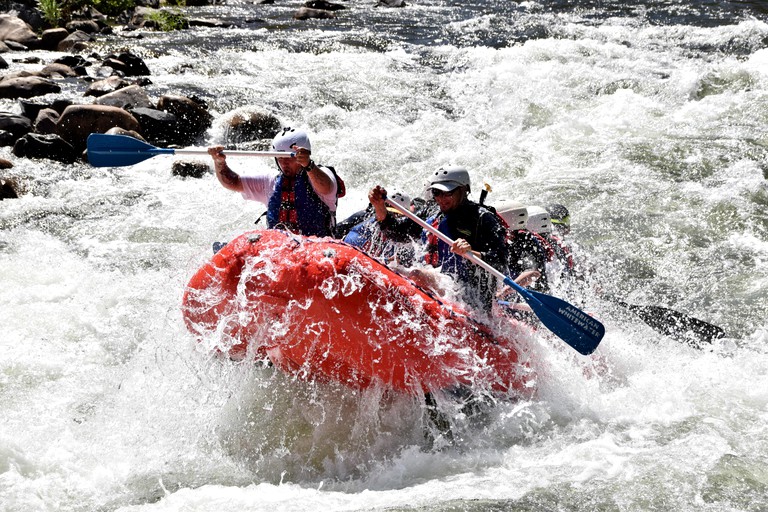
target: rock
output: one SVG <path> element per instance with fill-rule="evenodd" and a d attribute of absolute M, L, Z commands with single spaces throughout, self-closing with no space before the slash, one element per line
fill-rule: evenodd
<path fill-rule="evenodd" d="M 53 51 L 57 49 L 59 44 L 70 34 L 65 28 L 54 28 L 52 29 L 44 30 L 41 35 L 41 48 L 46 50 Z"/>
<path fill-rule="evenodd" d="M 4 158 L 0 158 L 0 169 L 8 169 L 13 167 L 13 163 L 10 161 Z"/>
<path fill-rule="evenodd" d="M 65 109 L 57 125 L 57 133 L 79 151 L 85 149 L 88 135 L 92 133 L 104 133 L 111 128 L 120 127 L 129 130 L 140 131 L 139 123 L 130 113 L 117 107 L 101 105 L 72 105 Z"/>
<path fill-rule="evenodd" d="M 74 20 L 70 22 L 66 25 L 66 30 L 70 32 L 74 32 L 79 30 L 88 34 L 95 34 L 100 32 L 101 28 L 97 22 L 90 19 L 85 20 Z"/>
<path fill-rule="evenodd" d="M 110 55 L 104 60 L 103 65 L 108 66 L 116 70 L 121 72 L 126 76 L 137 76 L 150 75 L 151 73 L 149 69 L 141 58 L 136 55 L 129 52 L 124 52 L 117 55 Z"/>
<path fill-rule="evenodd" d="M 0 130 L 10 133 L 15 140 L 32 131 L 32 122 L 29 118 L 19 115 L 7 112 L 0 112 Z"/>
<path fill-rule="evenodd" d="M 382 7 L 399 8 L 406 7 L 406 3 L 405 0 L 377 0 L 375 7 Z"/>
<path fill-rule="evenodd" d="M 0 42 L 0 53 L 6 53 L 11 51 L 7 44 L 5 42 L 1 41 Z"/>
<path fill-rule="evenodd" d="M 133 116 L 137 119 L 141 127 L 141 131 L 150 143 L 163 146 L 175 144 L 178 139 L 178 118 L 173 114 L 167 112 L 151 108 L 136 108 L 131 111 Z"/>
<path fill-rule="evenodd" d="M 11 99 L 22 98 L 27 98 L 44 95 L 50 93 L 57 93 L 61 91 L 61 88 L 51 80 L 45 78 L 33 76 L 26 77 L 14 77 L 0 79 L 0 98 L 7 98 Z"/>
<path fill-rule="evenodd" d="M 17 139 L 12 133 L 4 130 L 0 130 L 0 146 L 4 147 L 13 145 Z"/>
<path fill-rule="evenodd" d="M 226 143 L 237 143 L 268 138 L 272 138 L 280 129 L 282 125 L 279 119 L 271 113 L 259 107 L 251 106 L 245 106 L 224 115 L 217 121 L 224 125 L 225 139 Z"/>
<path fill-rule="evenodd" d="M 74 51 L 80 51 L 86 49 L 89 43 L 94 40 L 92 36 L 82 31 L 75 31 L 69 35 L 58 44 L 57 51 L 63 52 Z"/>
<path fill-rule="evenodd" d="M 176 135 L 176 139 L 173 143 L 184 145 L 188 145 L 205 132 L 211 125 L 212 117 L 204 106 L 188 97 L 165 95 L 158 100 L 157 109 L 175 115 L 178 121 Z"/>
<path fill-rule="evenodd" d="M 5 58 L 0 57 L 0 69 L 7 69 L 9 66 L 8 62 L 4 59 Z"/>
<path fill-rule="evenodd" d="M 105 79 L 94 82 L 88 87 L 84 93 L 84 96 L 89 96 L 100 97 L 132 85 L 132 82 L 121 77 L 116 76 L 112 76 Z"/>
<path fill-rule="evenodd" d="M 18 189 L 18 185 L 15 180 L 4 178 L 0 178 L 0 200 L 9 199 L 15 199 L 19 197 L 17 190 Z"/>
<path fill-rule="evenodd" d="M 317 19 L 332 19 L 336 17 L 333 12 L 319 9 L 312 9 L 305 7 L 300 7 L 294 14 L 293 18 L 298 20 Z"/>
<path fill-rule="evenodd" d="M 43 67 L 41 74 L 46 77 L 51 78 L 63 78 L 74 77 L 78 76 L 74 69 L 64 64 L 55 63 L 51 63 Z"/>
<path fill-rule="evenodd" d="M 4 42 L 11 52 L 12 51 L 18 51 L 20 52 L 29 50 L 29 47 L 20 43 L 14 41 L 8 40 L 4 41 Z"/>
<path fill-rule="evenodd" d="M 328 0 L 309 0 L 302 5 L 310 9 L 315 9 L 333 11 L 342 10 L 347 8 L 343 5 L 339 4 L 327 1 Z"/>
<path fill-rule="evenodd" d="M 40 111 L 35 119 L 33 125 L 35 133 L 44 134 L 55 134 L 58 121 L 60 118 L 60 114 L 55 110 L 51 108 L 45 108 Z"/>
<path fill-rule="evenodd" d="M 104 133 L 111 135 L 120 135 L 129 136 L 142 141 L 146 142 L 145 138 L 140 135 L 137 131 L 131 130 L 127 130 L 120 127 L 113 127 L 108 130 Z"/>
<path fill-rule="evenodd" d="M 54 60 L 52 64 L 60 64 L 68 66 L 74 71 L 76 76 L 88 76 L 87 68 L 93 64 L 81 56 L 77 55 L 67 55 Z"/>
<path fill-rule="evenodd" d="M 59 136 L 54 134 L 39 134 L 29 133 L 17 141 L 13 148 L 13 154 L 18 157 L 35 158 L 43 158 L 58 161 L 65 163 L 72 163 L 76 161 L 78 154 L 74 147 Z"/>
<path fill-rule="evenodd" d="M 38 48 L 40 41 L 30 25 L 19 18 L 8 14 L 2 14 L 0 17 L 0 40 L 7 42 L 14 42 L 19 43 L 29 48 Z"/>
<path fill-rule="evenodd" d="M 115 91 L 105 94 L 97 98 L 95 103 L 99 105 L 109 105 L 129 110 L 135 108 L 152 108 L 153 104 L 149 97 L 147 92 L 141 87 L 137 85 L 130 85 Z"/>
<path fill-rule="evenodd" d="M 178 160 L 173 162 L 172 167 L 172 175 L 182 177 L 196 178 L 199 179 L 212 172 L 210 165 L 206 162 L 198 160 L 190 161 Z"/>

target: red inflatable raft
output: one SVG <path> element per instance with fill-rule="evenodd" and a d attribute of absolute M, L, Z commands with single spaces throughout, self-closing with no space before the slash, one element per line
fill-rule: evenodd
<path fill-rule="evenodd" d="M 351 246 L 328 238 L 302 237 L 276 230 L 262 230 L 245 233 L 227 244 L 193 276 L 183 297 L 183 314 L 187 327 L 204 342 L 236 359 L 267 357 L 280 369 L 303 378 L 337 381 L 358 388 L 379 384 L 398 391 L 427 391 L 447 388 L 459 384 L 479 385 L 499 391 L 531 390 L 533 376 L 528 364 L 518 354 L 531 333 L 526 326 L 512 322 L 506 329 L 515 339 L 507 339 L 494 335 L 487 327 L 472 320 L 457 306 L 438 301 L 408 280 Z"/>

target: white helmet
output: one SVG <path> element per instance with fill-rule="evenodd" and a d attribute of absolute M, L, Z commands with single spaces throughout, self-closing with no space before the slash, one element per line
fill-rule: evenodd
<path fill-rule="evenodd" d="M 542 207 L 538 206 L 530 206 L 527 208 L 528 214 L 528 219 L 526 225 L 527 229 L 535 233 L 544 234 L 552 233 L 552 226 L 549 213 Z"/>
<path fill-rule="evenodd" d="M 398 191 L 390 195 L 389 198 L 394 202 L 407 209 L 410 207 L 412 200 L 410 196 L 404 193 Z"/>
<path fill-rule="evenodd" d="M 470 179 L 469 174 L 466 168 L 457 166 L 439 168 L 431 177 L 429 187 L 446 192 L 450 192 L 460 186 L 470 186 Z"/>
<path fill-rule="evenodd" d="M 272 142 L 272 148 L 277 151 L 293 151 L 293 147 L 294 145 L 300 148 L 305 148 L 311 152 L 311 144 L 307 133 L 301 130 L 296 130 L 287 126 L 281 130 L 274 138 Z"/>
<path fill-rule="evenodd" d="M 515 230 L 526 229 L 526 225 L 528 218 L 528 212 L 526 207 L 520 202 L 512 200 L 505 200 L 499 204 L 496 208 L 498 214 L 508 225 L 510 229 Z"/>

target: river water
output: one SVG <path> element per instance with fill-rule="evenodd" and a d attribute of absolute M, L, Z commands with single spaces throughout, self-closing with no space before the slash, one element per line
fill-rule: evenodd
<path fill-rule="evenodd" d="M 466 511 L 561 510 L 765 510 L 768 506 L 768 186 L 768 27 L 764 2 L 582 2 L 422 1 L 400 9 L 374 8 L 369 1 L 350 0 L 336 20 L 292 21 L 298 1 L 267 6 L 239 3 L 194 9 L 194 14 L 234 21 L 238 27 L 106 39 L 93 48 L 102 53 L 129 46 L 145 58 L 152 73 L 149 94 L 194 94 L 207 101 L 217 120 L 201 145 L 223 141 L 222 115 L 246 105 L 273 111 L 284 123 L 310 130 L 315 160 L 335 166 L 350 190 L 340 205 L 340 219 L 365 206 L 367 189 L 377 183 L 415 195 L 431 170 L 453 163 L 470 168 L 476 197 L 483 181 L 490 185 L 489 203 L 513 197 L 527 204 L 565 203 L 573 214 L 571 241 L 593 269 L 590 289 L 568 295 L 605 323 L 607 335 L 595 357 L 582 357 L 554 338 L 536 338 L 536 394 L 530 399 L 499 403 L 476 422 L 456 422 L 457 445 L 436 451 L 425 448 L 421 404 L 410 398 L 293 381 L 278 372 L 218 358 L 196 343 L 183 326 L 179 306 L 186 282 L 211 253 L 211 244 L 250 229 L 263 208 L 223 189 L 211 174 L 200 180 L 171 176 L 172 157 L 155 157 L 132 167 L 106 168 L 19 160 L 9 174 L 24 184 L 23 198 L 0 202 L 0 412 L 0 511 L 375 510 Z M 699 350 L 662 335 L 602 297 L 673 308 L 722 327 L 728 336 Z M 251 159 L 231 163 L 240 172 L 269 168 L 270 161 Z M 63 96 L 82 86 L 67 82 Z M 11 71 L 30 66 L 12 61 Z"/>

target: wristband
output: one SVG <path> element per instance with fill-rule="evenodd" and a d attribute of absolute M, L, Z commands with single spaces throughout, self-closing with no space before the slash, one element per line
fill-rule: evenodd
<path fill-rule="evenodd" d="M 308 165 L 304 167 L 302 167 L 302 170 L 308 172 L 314 167 L 315 167 L 315 164 L 313 160 L 310 160 Z"/>

